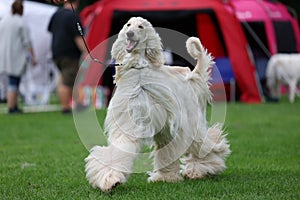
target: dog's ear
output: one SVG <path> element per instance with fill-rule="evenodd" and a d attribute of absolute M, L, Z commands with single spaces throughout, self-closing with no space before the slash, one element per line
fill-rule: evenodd
<path fill-rule="evenodd" d="M 158 67 L 164 64 L 164 58 L 162 48 L 163 50 L 162 46 L 161 39 L 157 33 L 155 33 L 150 36 L 149 37 L 148 39 L 146 48 L 145 53 L 146 56 L 153 65 Z"/>
<path fill-rule="evenodd" d="M 126 39 L 125 34 L 123 30 L 122 29 L 118 35 L 118 37 L 114 43 L 113 42 L 111 53 L 112 58 L 116 60 L 117 64 L 118 63 L 122 62 L 124 55 L 125 57 L 126 51 Z"/>

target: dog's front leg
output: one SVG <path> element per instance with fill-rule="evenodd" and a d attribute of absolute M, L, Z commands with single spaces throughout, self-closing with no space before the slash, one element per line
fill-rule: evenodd
<path fill-rule="evenodd" d="M 174 139 L 170 136 L 169 131 L 163 131 L 159 133 L 154 137 L 154 138 L 156 145 L 156 149 L 153 153 L 154 159 L 154 171 L 149 173 L 149 176 L 148 181 L 151 182 L 163 181 L 164 182 L 177 182 L 183 180 L 183 179 L 180 173 L 180 166 L 178 152 L 180 152 L 181 148 L 179 144 L 178 139 Z"/>
<path fill-rule="evenodd" d="M 91 151 L 89 156 L 85 159 L 86 163 L 85 169 L 86 173 L 86 177 L 91 185 L 95 188 L 100 188 L 102 191 L 107 192 L 117 185 L 124 183 L 128 180 L 129 176 L 132 172 L 133 164 L 141 145 L 141 141 L 135 138 L 130 137 L 127 135 L 118 135 L 118 137 L 110 138 L 110 144 L 106 147 L 95 146 Z"/>

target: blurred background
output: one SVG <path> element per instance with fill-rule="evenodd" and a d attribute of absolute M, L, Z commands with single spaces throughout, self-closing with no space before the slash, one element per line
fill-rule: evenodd
<path fill-rule="evenodd" d="M 108 63 L 110 59 L 110 47 L 113 41 L 109 41 L 105 49 L 97 46 L 110 37 L 115 36 L 130 17 L 135 16 L 141 16 L 149 20 L 154 27 L 161 27 L 179 32 L 187 36 L 196 36 L 200 38 L 204 45 L 215 58 L 216 63 L 212 75 L 214 79 L 212 87 L 215 100 L 222 99 L 222 89 L 225 85 L 226 101 L 238 101 L 246 103 L 257 103 L 273 101 L 266 86 L 266 68 L 269 58 L 276 53 L 300 53 L 299 15 L 300 11 L 300 0 L 213 0 L 208 1 L 202 0 L 147 1 L 127 0 L 81 0 L 79 11 L 85 33 L 85 38 L 89 47 L 97 58 Z M 24 16 L 30 28 L 35 50 L 38 57 L 40 67 L 27 70 L 21 85 L 21 90 L 25 104 L 30 105 L 43 105 L 49 103 L 56 87 L 57 70 L 51 59 L 50 46 L 51 35 L 47 31 L 47 26 L 52 15 L 60 5 L 52 5 L 43 0 L 25 0 Z M 86 104 L 92 103 L 99 108 L 107 106 L 114 87 L 112 77 L 114 70 L 110 68 L 105 70 L 102 77 L 103 70 L 106 66 L 99 67 L 99 63 L 87 62 L 85 66 L 84 76 L 80 84 L 82 101 Z M 160 32 L 165 49 L 171 53 L 168 60 L 168 64 L 188 66 L 192 68 L 194 64 L 193 59 L 187 59 L 185 47 L 185 37 L 180 39 L 170 37 L 167 33 Z M 10 0 L 1 0 L 0 7 L 0 19 L 9 12 Z M 0 100 L 5 102 L 5 75 L 0 75 Z M 222 78 L 222 83 L 217 80 L 218 71 Z M 282 93 L 287 91 L 283 88 Z"/>

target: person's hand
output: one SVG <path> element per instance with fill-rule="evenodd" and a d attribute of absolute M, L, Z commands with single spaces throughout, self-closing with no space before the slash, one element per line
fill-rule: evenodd
<path fill-rule="evenodd" d="M 36 58 L 34 57 L 32 57 L 31 62 L 32 66 L 36 66 L 38 63 Z"/>

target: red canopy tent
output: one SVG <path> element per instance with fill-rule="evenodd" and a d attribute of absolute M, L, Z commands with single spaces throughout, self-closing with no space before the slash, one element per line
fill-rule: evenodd
<path fill-rule="evenodd" d="M 263 0 L 227 0 L 225 6 L 230 12 L 235 14 L 240 21 L 249 44 L 252 51 L 258 76 L 261 83 L 261 87 L 267 101 L 270 97 L 268 88 L 266 84 L 266 69 L 270 56 L 277 53 L 300 53 L 300 31 L 296 15 L 294 10 L 277 1 Z"/>
<path fill-rule="evenodd" d="M 241 93 L 240 98 L 241 102 L 254 103 L 258 103 L 262 101 L 255 77 L 255 68 L 249 57 L 248 50 L 248 44 L 240 24 L 235 15 L 227 11 L 221 0 L 154 0 L 150 1 L 146 0 L 102 0 L 84 9 L 81 13 L 83 23 L 87 31 L 86 39 L 90 49 L 95 49 L 97 45 L 104 41 L 111 36 L 117 34 L 128 19 L 133 16 L 140 16 L 145 18 L 151 22 L 154 27 L 165 27 L 176 30 L 190 36 L 198 36 L 209 51 L 215 58 L 224 57 L 229 57 L 236 81 Z M 92 64 L 89 68 L 85 81 L 86 84 L 96 85 L 102 72 L 97 65 Z M 108 45 L 102 45 L 92 54 L 96 57 L 101 58 L 105 58 Z M 164 38 L 162 40 L 164 44 Z"/>
<path fill-rule="evenodd" d="M 278 53 L 283 53 L 300 52 L 300 32 L 298 23 L 296 17 L 291 15 L 287 7 L 283 4 L 279 2 L 273 2 L 265 0 L 228 0 L 228 10 L 236 15 L 239 20 L 243 23 L 247 22 L 249 25 L 268 49 L 271 55 Z M 263 28 L 259 28 L 260 25 Z"/>

